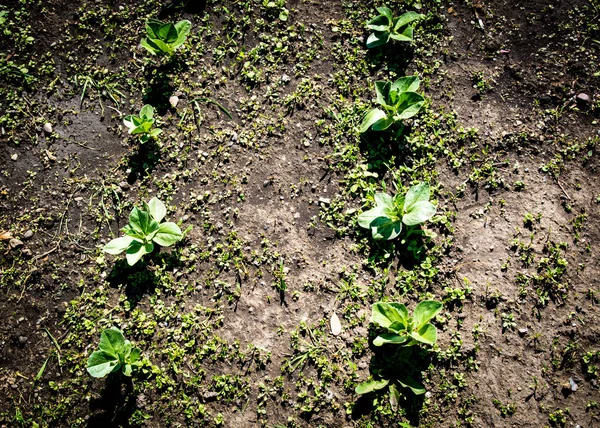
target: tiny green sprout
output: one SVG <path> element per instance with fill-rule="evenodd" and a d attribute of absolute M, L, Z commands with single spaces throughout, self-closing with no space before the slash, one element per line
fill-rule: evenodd
<path fill-rule="evenodd" d="M 364 133 L 371 129 L 375 131 L 385 130 L 393 124 L 398 123 L 405 119 L 415 116 L 421 109 L 425 101 L 424 97 L 416 92 L 419 88 L 420 82 L 418 76 L 406 76 L 398 79 L 393 83 L 382 81 L 375 82 L 376 96 L 376 102 L 383 108 L 375 108 L 367 112 L 362 121 L 360 128 L 360 133 Z"/>
<path fill-rule="evenodd" d="M 155 122 L 154 115 L 154 110 L 152 106 L 148 105 L 144 105 L 140 111 L 140 116 L 133 115 L 129 115 L 124 118 L 123 123 L 129 129 L 128 133 L 131 135 L 140 135 L 139 139 L 141 143 L 145 143 L 151 139 L 161 134 L 162 130 L 158 128 L 152 129 Z"/>
<path fill-rule="evenodd" d="M 391 39 L 409 42 L 413 40 L 413 27 L 409 24 L 416 20 L 422 19 L 426 16 L 411 11 L 394 18 L 390 9 L 386 7 L 380 7 L 376 9 L 381 14 L 367 22 L 367 28 L 375 31 L 367 38 L 367 48 L 373 48 L 385 44 Z"/>
<path fill-rule="evenodd" d="M 116 328 L 110 328 L 104 330 L 101 334 L 99 345 L 99 350 L 92 353 L 89 358 L 87 364 L 87 370 L 90 375 L 97 378 L 101 378 L 106 376 L 111 373 L 121 370 L 124 375 L 131 376 L 133 370 L 137 367 L 141 366 L 143 362 L 140 358 L 141 352 L 139 348 L 133 348 L 131 342 L 125 339 L 122 332 Z"/>
<path fill-rule="evenodd" d="M 182 20 L 175 24 L 167 23 L 153 19 L 149 19 L 146 23 L 146 38 L 141 39 L 141 45 L 153 55 L 173 55 L 176 49 L 183 45 L 191 29 L 191 22 L 187 20 Z"/>
<path fill-rule="evenodd" d="M 410 346 L 419 343 L 423 343 L 429 345 L 435 344 L 437 337 L 437 328 L 428 322 L 437 315 L 442 309 L 442 303 L 430 300 L 420 302 L 416 307 L 411 318 L 405 305 L 398 303 L 393 303 L 377 302 L 373 304 L 371 322 L 388 331 L 377 336 L 373 343 L 376 346 L 381 346 L 385 344 L 394 344 L 406 346 Z"/>
<path fill-rule="evenodd" d="M 424 222 L 430 219 L 436 212 L 436 207 L 429 202 L 430 192 L 430 186 L 426 183 L 420 183 L 409 188 L 408 192 L 404 195 L 398 194 L 393 197 L 385 193 L 379 193 L 375 194 L 375 207 L 361 214 L 358 218 L 358 222 L 359 226 L 371 230 L 373 239 L 378 240 L 390 240 L 399 236 L 402 230 L 402 225 L 413 226 Z"/>
<path fill-rule="evenodd" d="M 114 239 L 104 246 L 103 251 L 112 255 L 116 255 L 126 251 L 126 258 L 129 265 L 132 266 L 146 254 L 151 253 L 154 249 L 154 244 L 167 247 L 172 245 L 184 238 L 185 234 L 191 229 L 191 225 L 183 234 L 178 225 L 172 222 L 166 222 L 160 223 L 166 214 L 166 207 L 160 200 L 154 198 L 147 203 L 144 203 L 142 208 L 135 207 L 132 211 L 129 217 L 129 224 L 122 229 L 126 236 Z"/>

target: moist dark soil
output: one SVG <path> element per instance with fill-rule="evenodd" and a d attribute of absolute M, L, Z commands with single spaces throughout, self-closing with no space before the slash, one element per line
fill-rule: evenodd
<path fill-rule="evenodd" d="M 23 0 L 0 4 L 0 314 L 0 426 L 17 426 L 434 427 L 600 427 L 599 241 L 600 237 L 600 1 L 377 1 L 255 0 L 186 2 Z M 373 206 L 374 192 L 400 193 L 419 182 L 429 183 L 437 214 L 420 227 L 428 234 L 377 242 L 355 219 Z M 398 367 L 393 345 L 373 346 L 378 331 L 370 321 L 373 302 L 401 302 L 411 310 L 423 299 L 444 302 L 443 311 L 432 321 L 439 333 L 435 346 L 412 346 L 409 363 Z M 129 212 L 155 196 L 168 206 L 167 219 L 193 229 L 176 245 L 158 248 L 133 266 L 101 250 L 128 222 Z M 362 118 L 375 104 L 375 80 L 393 81 L 404 75 L 419 75 L 426 102 L 420 113 L 389 131 L 358 133 Z M 142 353 L 144 363 L 129 377 L 116 373 L 93 379 L 86 368 L 104 329 L 116 326 Z M 366 22 L 385 4 L 396 16 L 412 10 L 424 14 L 414 25 L 414 40 L 368 49 Z M 193 23 L 187 41 L 170 57 L 153 56 L 140 45 L 148 18 Z M 354 392 L 357 384 L 394 370 L 407 371 L 427 389 L 421 396 L 404 387 L 395 401 L 387 387 L 362 396 Z M 161 135 L 144 144 L 128 133 L 122 119 L 147 105 L 153 105 Z M 342 332 L 331 326 L 337 316 Z"/>

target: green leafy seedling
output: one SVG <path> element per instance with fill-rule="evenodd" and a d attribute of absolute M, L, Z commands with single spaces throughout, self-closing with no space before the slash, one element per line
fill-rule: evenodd
<path fill-rule="evenodd" d="M 99 350 L 92 353 L 88 359 L 87 366 L 87 370 L 90 375 L 97 378 L 101 378 L 106 376 L 111 373 L 121 370 L 124 375 L 131 376 L 133 369 L 142 365 L 142 361 L 140 358 L 141 352 L 139 348 L 133 348 L 131 342 L 125 339 L 122 332 L 116 328 L 112 328 L 102 331 L 99 346 Z"/>
<path fill-rule="evenodd" d="M 430 188 L 428 184 L 424 183 L 420 183 L 409 188 L 408 192 L 404 195 L 397 194 L 393 197 L 385 193 L 379 193 L 375 194 L 375 207 L 361 214 L 358 218 L 358 222 L 359 226 L 371 230 L 373 239 L 378 240 L 390 240 L 395 238 L 400 235 L 403 225 L 412 226 L 422 223 L 430 219 L 436 212 L 436 207 L 429 201 L 430 193 Z"/>
<path fill-rule="evenodd" d="M 145 143 L 151 139 L 161 134 L 162 130 L 158 128 L 152 128 L 155 122 L 154 115 L 154 108 L 150 105 L 144 105 L 141 110 L 139 116 L 133 115 L 129 115 L 124 118 L 123 123 L 128 129 L 128 133 L 131 135 L 140 135 L 139 139 L 141 143 Z"/>
<path fill-rule="evenodd" d="M 160 200 L 154 198 L 147 203 L 144 203 L 142 208 L 135 207 L 132 211 L 129 217 L 129 224 L 122 229 L 126 236 L 114 239 L 104 246 L 103 251 L 113 255 L 117 255 L 125 251 L 128 264 L 132 266 L 146 254 L 151 253 L 154 249 L 154 243 L 166 247 L 170 246 L 181 240 L 191 228 L 190 226 L 183 234 L 178 225 L 172 222 L 166 222 L 160 223 L 166 214 L 166 207 Z"/>
<path fill-rule="evenodd" d="M 400 78 L 393 83 L 382 81 L 375 82 L 376 96 L 376 101 L 381 107 L 370 110 L 364 117 L 360 127 L 360 133 L 364 133 L 371 129 L 375 131 L 385 130 L 395 123 L 399 123 L 403 120 L 415 116 L 421 109 L 425 101 L 424 97 L 416 92 L 419 88 L 420 82 L 418 76 L 406 76 Z"/>
<path fill-rule="evenodd" d="M 422 19 L 426 16 L 411 11 L 394 18 L 391 10 L 386 7 L 378 7 L 379 15 L 367 22 L 367 28 L 375 31 L 367 38 L 367 48 L 373 48 L 385 44 L 391 39 L 400 41 L 409 42 L 413 40 L 413 27 L 409 24 L 416 20 Z"/>
<path fill-rule="evenodd" d="M 420 302 L 416 307 L 411 318 L 405 305 L 398 303 L 393 303 L 377 302 L 373 304 L 371 322 L 387 330 L 387 332 L 377 336 L 373 343 L 376 346 L 381 346 L 385 344 L 394 344 L 406 346 L 411 346 L 418 343 L 423 343 L 429 345 L 435 344 L 437 337 L 437 328 L 428 322 L 442 310 L 442 303 L 430 300 Z"/>
<path fill-rule="evenodd" d="M 191 29 L 191 22 L 187 20 L 182 20 L 175 24 L 167 23 L 153 19 L 149 19 L 146 23 L 146 38 L 141 39 L 141 45 L 153 55 L 173 55 L 176 49 L 183 45 Z"/>

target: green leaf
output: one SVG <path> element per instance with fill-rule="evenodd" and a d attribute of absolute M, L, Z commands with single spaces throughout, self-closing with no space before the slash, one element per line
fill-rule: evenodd
<path fill-rule="evenodd" d="M 379 121 L 386 118 L 387 114 L 383 111 L 377 108 L 371 110 L 365 115 L 361 124 L 359 132 L 362 134 L 368 131 L 370 127 Z"/>
<path fill-rule="evenodd" d="M 404 210 L 408 212 L 411 208 L 411 206 L 417 202 L 424 201 L 429 201 L 430 195 L 430 185 L 424 182 L 422 182 L 417 184 L 410 187 L 405 196 L 404 205 Z"/>
<path fill-rule="evenodd" d="M 129 224 L 131 228 L 142 236 L 145 236 L 148 225 L 150 218 L 148 213 L 139 209 L 138 207 L 134 207 L 131 212 L 129 218 Z"/>
<path fill-rule="evenodd" d="M 431 345 L 435 344 L 437 337 L 437 331 L 436 327 L 431 324 L 426 324 L 417 331 L 419 332 L 414 332 L 414 331 L 410 333 L 411 338 L 416 341 Z"/>
<path fill-rule="evenodd" d="M 131 246 L 127 249 L 126 256 L 127 261 L 130 266 L 132 266 L 140 260 L 144 255 L 152 252 L 155 246 L 151 242 L 145 243 L 146 244 L 136 241 L 134 241 Z"/>
<path fill-rule="evenodd" d="M 133 115 L 127 115 L 129 116 L 125 116 L 123 120 L 124 125 L 128 128 L 128 131 L 131 135 L 132 130 L 137 126 L 133 123 Z"/>
<path fill-rule="evenodd" d="M 367 47 L 370 48 L 376 47 L 384 44 L 388 42 L 390 37 L 390 33 L 386 31 L 376 31 L 376 32 L 370 35 L 367 40 Z"/>
<path fill-rule="evenodd" d="M 425 387 L 419 382 L 415 380 L 409 376 L 406 376 L 401 379 L 403 380 L 398 380 L 398 382 L 402 387 L 406 388 L 410 388 L 415 395 L 421 395 L 425 393 L 426 391 Z"/>
<path fill-rule="evenodd" d="M 153 119 L 154 111 L 153 107 L 151 105 L 145 104 L 140 111 L 140 117 L 148 121 L 152 119 Z"/>
<path fill-rule="evenodd" d="M 125 341 L 124 337 L 122 333 L 119 329 L 112 327 L 114 328 L 105 329 L 101 334 L 99 345 L 99 349 L 107 354 L 112 355 L 116 357 L 120 354 L 123 354 L 125 351 Z"/>
<path fill-rule="evenodd" d="M 102 378 L 114 371 L 118 369 L 119 365 L 119 361 L 117 357 L 106 353 L 102 351 L 95 351 L 89 356 L 87 363 L 87 370 L 90 375 L 97 378 Z"/>
<path fill-rule="evenodd" d="M 149 201 L 147 205 L 148 207 L 148 211 L 150 215 L 156 222 L 160 223 L 166 215 L 167 211 L 166 207 L 163 202 L 158 199 L 159 198 L 154 197 Z"/>
<path fill-rule="evenodd" d="M 399 400 L 401 395 L 396 386 L 392 383 L 389 387 L 389 396 L 390 406 L 393 411 L 397 411 Z"/>
<path fill-rule="evenodd" d="M 397 322 L 406 325 L 408 321 L 408 312 L 405 305 L 393 302 L 389 303 L 381 302 L 377 302 L 372 305 L 372 311 L 371 322 L 387 329 L 393 324 Z"/>
<path fill-rule="evenodd" d="M 441 302 L 430 300 L 426 300 L 419 303 L 415 308 L 413 315 L 413 323 L 414 329 L 420 331 L 423 326 L 424 326 L 432 319 L 442 310 L 443 306 Z"/>
<path fill-rule="evenodd" d="M 126 250 L 129 246 L 129 245 L 136 239 L 130 236 L 122 236 L 124 237 L 117 238 L 112 240 L 103 247 L 103 251 L 109 254 L 116 255 L 121 253 Z"/>
<path fill-rule="evenodd" d="M 146 30 L 147 34 L 150 38 L 155 39 L 159 38 L 158 34 L 159 30 L 162 26 L 164 23 L 161 21 L 153 19 L 149 19 L 146 23 Z"/>
<path fill-rule="evenodd" d="M 397 31 L 402 27 L 416 20 L 423 19 L 425 16 L 421 14 L 414 12 L 410 11 L 410 12 L 405 13 L 396 19 L 395 21 L 393 31 Z"/>
<path fill-rule="evenodd" d="M 170 246 L 179 241 L 184 237 L 180 229 L 175 223 L 171 222 L 166 222 L 159 225 L 159 229 L 155 236 L 154 235 L 153 241 L 160 245 L 165 247 Z"/>
<path fill-rule="evenodd" d="M 140 42 L 141 46 L 145 48 L 147 50 L 153 55 L 157 55 L 163 52 L 157 47 L 158 46 L 149 39 L 143 38 Z"/>
<path fill-rule="evenodd" d="M 405 92 L 415 92 L 418 90 L 420 83 L 419 76 L 406 76 L 398 79 L 391 85 L 390 90 L 398 92 L 399 94 Z"/>
<path fill-rule="evenodd" d="M 176 40 L 173 44 L 173 50 L 184 44 L 187 37 L 190 32 L 191 28 L 191 22 L 187 20 L 182 20 L 175 24 L 175 27 L 177 32 L 177 36 Z"/>
<path fill-rule="evenodd" d="M 388 213 L 393 211 L 394 207 L 393 202 L 393 198 L 385 193 L 377 193 L 375 196 L 375 200 L 376 206 L 372 209 L 362 213 L 357 219 L 358 224 L 362 227 L 367 229 L 371 229 L 371 223 L 376 219 L 382 217 L 389 217 Z"/>
<path fill-rule="evenodd" d="M 373 346 L 381 346 L 385 344 L 402 344 L 406 343 L 409 339 L 409 337 L 405 335 L 399 335 L 395 333 L 383 333 L 375 338 L 373 342 Z"/>
<path fill-rule="evenodd" d="M 386 17 L 391 21 L 393 18 L 392 10 L 387 7 L 379 7 L 375 9 L 382 15 Z"/>
<path fill-rule="evenodd" d="M 424 222 L 428 220 L 435 215 L 436 211 L 436 207 L 427 201 L 423 201 L 415 203 L 411 206 L 410 211 L 406 212 L 405 213 L 402 218 L 402 222 L 407 225 L 410 226 L 416 225 Z"/>
<path fill-rule="evenodd" d="M 372 30 L 381 32 L 389 30 L 391 26 L 391 19 L 383 14 L 374 18 L 367 22 L 367 28 Z"/>
<path fill-rule="evenodd" d="M 162 132 L 162 130 L 157 128 L 151 131 L 150 134 L 151 137 L 155 137 L 161 134 Z"/>
<path fill-rule="evenodd" d="M 160 26 L 156 34 L 160 40 L 167 44 L 173 44 L 176 40 L 177 42 L 178 34 L 177 30 L 172 23 L 165 23 Z"/>
<path fill-rule="evenodd" d="M 404 42 L 409 42 L 413 40 L 413 35 L 414 31 L 412 26 L 407 26 L 403 28 L 401 32 L 399 32 L 395 31 L 390 34 L 390 38 L 396 40 Z"/>
<path fill-rule="evenodd" d="M 407 119 L 414 116 L 419 112 L 423 105 L 425 100 L 424 97 L 417 93 L 413 92 L 406 92 L 399 94 L 398 99 L 395 104 L 396 110 L 394 117 L 395 120 Z"/>
<path fill-rule="evenodd" d="M 131 352 L 128 361 L 130 364 L 134 364 L 138 362 L 140 358 L 141 354 L 141 350 L 139 348 L 133 348 Z"/>
<path fill-rule="evenodd" d="M 355 389 L 356 393 L 361 395 L 369 393 L 383 388 L 388 385 L 389 381 L 390 380 L 384 379 L 380 380 L 374 380 L 363 382 L 357 385 Z"/>
<path fill-rule="evenodd" d="M 372 125 L 372 130 L 377 131 L 384 130 L 390 127 L 395 121 L 396 120 L 392 117 L 387 117 L 378 121 Z"/>
<path fill-rule="evenodd" d="M 373 239 L 378 240 L 388 240 L 395 239 L 401 233 L 402 229 L 402 222 L 399 220 L 394 220 L 386 216 L 378 217 L 373 220 L 370 225 L 371 230 Z"/>
<path fill-rule="evenodd" d="M 375 86 L 377 101 L 380 105 L 386 105 L 390 90 L 391 86 L 392 85 L 388 82 L 384 81 L 376 81 Z"/>

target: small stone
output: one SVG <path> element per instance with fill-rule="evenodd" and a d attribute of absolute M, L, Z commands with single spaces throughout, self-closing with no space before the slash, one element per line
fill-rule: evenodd
<path fill-rule="evenodd" d="M 284 83 L 288 83 L 292 80 L 291 79 L 287 74 L 283 74 L 281 78 L 281 81 Z"/>
<path fill-rule="evenodd" d="M 590 101 L 590 96 L 584 93 L 581 93 L 576 96 L 576 102 L 581 105 L 585 105 L 589 103 Z"/>
<path fill-rule="evenodd" d="M 9 240 L 9 246 L 13 249 L 15 249 L 23 246 L 23 242 L 15 238 L 13 238 Z"/>
<path fill-rule="evenodd" d="M 330 198 L 320 197 L 318 201 L 320 203 L 322 203 L 328 205 L 331 203 Z"/>
<path fill-rule="evenodd" d="M 518 330 L 520 336 L 523 336 L 527 334 L 528 332 L 528 328 L 522 328 Z"/>
<path fill-rule="evenodd" d="M 569 382 L 570 386 L 572 391 L 574 392 L 577 391 L 578 387 L 577 383 L 571 378 L 570 377 Z"/>
<path fill-rule="evenodd" d="M 47 134 L 51 134 L 53 132 L 53 128 L 51 123 L 46 123 L 43 125 L 43 129 Z"/>
<path fill-rule="evenodd" d="M 123 181 L 119 183 L 119 186 L 121 189 L 126 191 L 130 189 L 132 187 L 125 181 Z"/>
<path fill-rule="evenodd" d="M 29 248 L 25 248 L 23 249 L 22 250 L 22 254 L 27 257 L 29 258 L 32 257 L 33 253 L 32 252 Z"/>
<path fill-rule="evenodd" d="M 178 97 L 174 95 L 169 98 L 169 102 L 172 107 L 175 109 L 179 101 L 179 99 Z"/>
<path fill-rule="evenodd" d="M 23 239 L 28 240 L 26 239 L 30 239 L 33 235 L 34 234 L 32 230 L 27 230 L 23 236 Z"/>
<path fill-rule="evenodd" d="M 331 332 L 334 336 L 338 336 L 341 333 L 342 329 L 341 323 L 336 313 L 334 312 L 330 320 L 330 324 Z"/>
<path fill-rule="evenodd" d="M 18 160 L 18 154 L 14 153 L 16 154 L 11 155 L 11 160 L 16 161 Z"/>
<path fill-rule="evenodd" d="M 19 336 L 19 338 L 18 339 L 20 344 L 24 345 L 28 340 L 28 338 L 24 336 Z"/>

